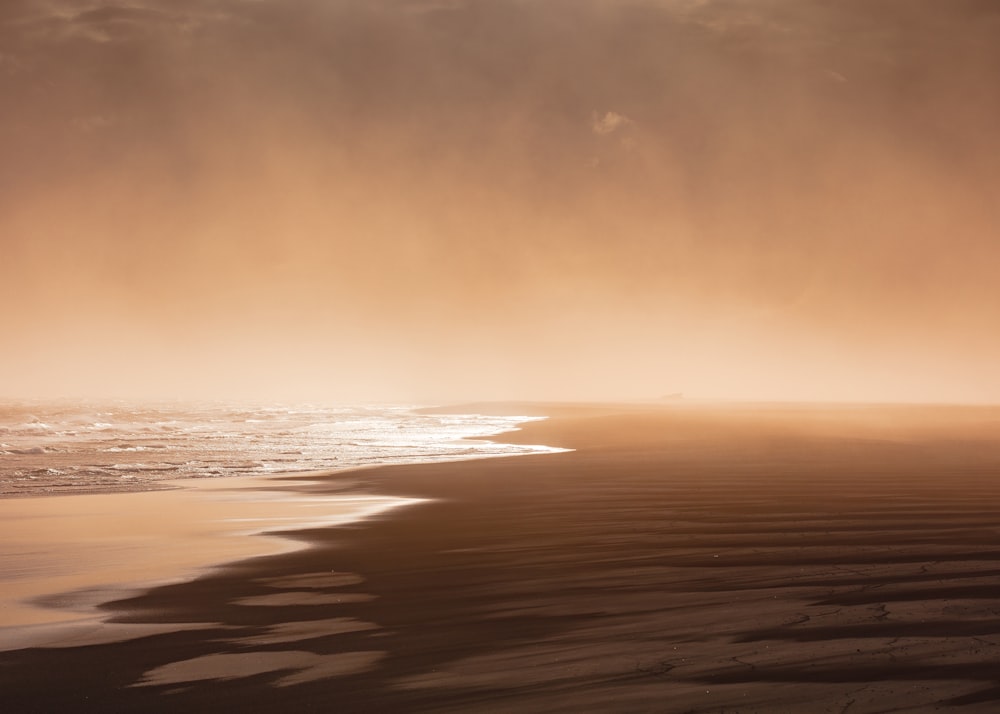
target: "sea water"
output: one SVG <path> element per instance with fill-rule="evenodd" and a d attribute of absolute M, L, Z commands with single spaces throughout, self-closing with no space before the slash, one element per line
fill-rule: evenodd
<path fill-rule="evenodd" d="M 0 404 L 0 496 L 84 493 L 151 490 L 164 480 L 322 471 L 374 465 L 438 461 L 556 451 L 548 447 L 496 443 L 482 439 L 538 417 L 418 413 L 412 405 L 345 406 L 253 404 L 147 404 L 64 402 L 58 403 L 20 402 Z"/>

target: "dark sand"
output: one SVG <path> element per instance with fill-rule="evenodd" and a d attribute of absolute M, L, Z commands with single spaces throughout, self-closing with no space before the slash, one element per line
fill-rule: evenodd
<path fill-rule="evenodd" d="M 57 646 L 0 652 L 0 712 L 298 712 L 409 711 L 488 712 L 773 712 L 1000 711 L 1000 409 L 945 407 L 765 407 L 536 407 L 557 418 L 528 426 L 509 439 L 576 448 L 570 453 L 367 470 L 349 475 L 371 493 L 437 499 L 352 525 L 297 532 L 313 548 L 241 561 L 197 578 L 103 605 L 113 623 L 157 624 L 157 633 L 113 643 L 59 642 Z"/>

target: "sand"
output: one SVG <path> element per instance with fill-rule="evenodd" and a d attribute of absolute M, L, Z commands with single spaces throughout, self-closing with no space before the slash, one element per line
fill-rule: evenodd
<path fill-rule="evenodd" d="M 158 482 L 158 491 L 0 499 L 0 650 L 39 644 L 53 645 L 70 636 L 75 642 L 84 635 L 117 639 L 103 623 L 104 613 L 97 608 L 102 602 L 164 583 L 186 581 L 213 566 L 251 556 L 287 552 L 309 546 L 281 535 L 283 531 L 340 524 L 419 501 L 356 493 L 309 493 L 313 476 L 305 474 L 294 477 L 236 477 Z"/>
<path fill-rule="evenodd" d="M 1000 697 L 1000 409 L 971 407 L 671 406 L 661 407 L 517 405 L 507 408 L 556 415 L 502 438 L 576 449 L 567 453 L 368 470 L 349 475 L 365 493 L 428 500 L 351 524 L 309 527 L 293 535 L 310 548 L 232 562 L 189 581 L 167 584 L 102 604 L 109 626 L 153 628 L 146 634 L 93 643 L 0 651 L 0 687 L 8 712 L 205 710 L 218 707 L 247 712 L 327 711 L 558 712 L 773 712 L 998 711 Z M 287 484 L 288 494 L 339 492 L 347 475 L 334 473 L 326 486 Z"/>

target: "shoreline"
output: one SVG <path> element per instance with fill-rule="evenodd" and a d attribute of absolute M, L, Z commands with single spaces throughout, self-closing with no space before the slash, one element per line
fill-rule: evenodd
<path fill-rule="evenodd" d="M 664 711 L 885 711 L 922 711 L 961 705 L 963 712 L 994 711 L 1000 696 L 995 660 L 1000 634 L 995 598 L 1000 552 L 995 527 L 1000 497 L 1000 409 L 962 408 L 761 410 L 625 410 L 617 406 L 565 413 L 496 437 L 577 448 L 567 453 L 371 468 L 360 479 L 371 492 L 427 499 L 421 506 L 348 524 L 293 532 L 309 549 L 237 561 L 188 580 L 103 603 L 113 626 L 163 628 L 156 634 L 86 646 L 0 652 L 0 684 L 18 711 L 50 711 L 85 702 L 83 711 L 200 709 L 220 700 L 250 712 L 279 712 L 308 705 L 346 711 Z M 313 494 L 337 487 L 336 478 L 309 488 Z"/>
<path fill-rule="evenodd" d="M 387 466 L 462 461 L 523 454 L 480 454 L 472 453 L 320 470 L 212 477 L 191 477 L 151 481 L 142 489 L 90 489 L 78 492 L 16 493 L 0 498 L 0 647 L 0 651 L 52 641 L 101 623 L 100 603 L 169 583 L 181 582 L 240 559 L 273 555 L 310 547 L 308 543 L 288 534 L 296 530 L 335 526 L 370 518 L 390 509 L 418 503 L 423 499 L 387 496 L 357 489 L 354 475 Z M 473 448 L 478 443 L 498 443 L 485 434 L 457 439 Z M 331 492 L 331 479 L 341 485 Z M 537 418 L 526 416 L 525 424 Z"/>

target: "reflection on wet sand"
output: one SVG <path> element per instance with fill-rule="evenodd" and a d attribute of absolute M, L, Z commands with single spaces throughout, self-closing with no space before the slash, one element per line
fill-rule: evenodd
<path fill-rule="evenodd" d="M 301 488 L 314 476 L 293 479 L 249 478 L 191 479 L 172 483 L 174 490 L 133 493 L 80 495 L 0 500 L 0 648 L 22 645 L 26 641 L 54 642 L 79 631 L 79 624 L 98 616 L 97 605 L 141 588 L 192 577 L 207 567 L 247 557 L 279 553 L 306 547 L 302 542 L 271 534 L 296 529 L 330 526 L 373 515 L 415 500 L 368 495 L 320 494 L 288 491 L 289 482 Z M 64 625 L 57 634 L 50 626 L 57 623 Z"/>

